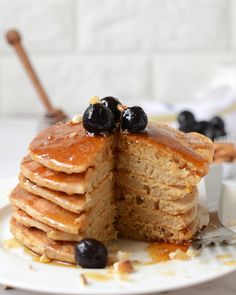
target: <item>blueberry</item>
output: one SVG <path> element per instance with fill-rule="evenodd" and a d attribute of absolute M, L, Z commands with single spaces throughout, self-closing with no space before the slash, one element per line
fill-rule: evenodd
<path fill-rule="evenodd" d="M 77 264 L 83 268 L 105 268 L 107 264 L 108 256 L 108 252 L 106 247 L 100 242 L 94 239 L 88 238 L 81 240 L 80 242 L 75 245 L 75 259 Z"/>
<path fill-rule="evenodd" d="M 179 130 L 180 130 L 187 133 L 187 132 L 191 132 L 195 131 L 195 124 L 190 124 L 182 123 L 181 125 L 180 123 Z"/>
<path fill-rule="evenodd" d="M 83 115 L 83 125 L 85 129 L 86 130 L 91 133 L 98 134 L 100 133 L 112 131 L 115 127 L 115 123 L 114 116 L 111 110 L 100 103 L 96 103 L 94 104 L 90 104 L 88 108 L 85 111 Z"/>
<path fill-rule="evenodd" d="M 212 140 L 216 139 L 215 138 L 215 134 L 216 136 L 215 132 L 216 130 L 214 126 L 210 124 L 209 125 L 206 129 L 205 128 L 204 135 L 208 137 Z"/>
<path fill-rule="evenodd" d="M 224 122 L 221 117 L 217 116 L 213 117 L 210 121 L 211 125 L 212 125 L 216 128 L 219 129 L 223 129 L 223 131 L 225 126 Z"/>
<path fill-rule="evenodd" d="M 205 130 L 208 128 L 209 124 L 209 122 L 205 121 L 198 121 L 200 122 L 196 122 L 195 125 L 195 131 L 201 133 L 201 134 L 205 134 Z"/>
<path fill-rule="evenodd" d="M 180 125 L 186 124 L 189 125 L 193 125 L 195 122 L 195 118 L 193 114 L 189 111 L 185 110 L 186 111 L 182 111 L 181 114 L 180 112 L 177 118 L 177 122 L 178 121 Z"/>
<path fill-rule="evenodd" d="M 215 128 L 215 135 L 214 133 L 215 137 L 215 138 L 219 138 L 227 135 L 226 134 L 226 133 L 224 129 L 221 129 Z"/>
<path fill-rule="evenodd" d="M 121 114 L 119 110 L 117 108 L 118 105 L 122 103 L 116 98 L 111 96 L 107 96 L 109 97 L 105 97 L 101 99 L 103 105 L 109 108 L 112 112 L 114 116 L 115 120 L 115 122 L 118 122 L 120 119 Z"/>
<path fill-rule="evenodd" d="M 122 112 L 121 117 L 121 122 L 120 124 L 121 130 L 125 131 L 126 130 L 129 132 L 138 132 L 143 130 L 146 128 L 148 121 L 147 115 L 146 114 L 142 108 L 138 106 L 132 106 L 134 107 L 129 107 Z"/>

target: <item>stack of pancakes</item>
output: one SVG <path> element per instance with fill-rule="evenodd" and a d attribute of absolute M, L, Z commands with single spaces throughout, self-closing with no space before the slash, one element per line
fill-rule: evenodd
<path fill-rule="evenodd" d="M 114 169 L 115 159 L 114 155 L 115 139 L 113 135 L 105 137 L 88 137 L 82 127 L 68 122 L 59 124 L 42 132 L 31 144 L 29 148 L 29 154 L 22 161 L 20 169 L 19 183 L 12 192 L 10 198 L 13 210 L 12 211 L 11 230 L 15 237 L 33 251 L 41 255 L 45 254 L 49 258 L 74 263 L 74 242 L 86 237 L 92 237 L 106 244 L 118 236 L 114 226 L 115 216 L 115 187 Z"/>
<path fill-rule="evenodd" d="M 119 139 L 118 143 L 119 157 L 117 168 L 118 229 L 121 236 L 127 238 L 145 241 L 154 241 L 159 240 L 173 242 L 183 242 L 191 239 L 198 229 L 199 222 L 198 211 L 198 194 L 197 185 L 203 176 L 207 173 L 209 163 L 211 162 L 213 150 L 211 140 L 197 133 L 189 133 L 185 134 L 167 126 L 158 126 L 150 123 L 146 133 L 142 135 L 138 134 L 122 134 Z"/>
<path fill-rule="evenodd" d="M 211 141 L 202 135 L 195 133 L 186 134 L 164 125 L 149 124 L 145 131 L 141 133 L 126 134 L 117 132 L 106 136 L 91 136 L 87 134 L 81 123 L 75 124 L 69 121 L 52 126 L 40 133 L 32 142 L 29 147 L 29 154 L 22 160 L 19 178 L 19 183 L 10 196 L 12 207 L 11 231 L 16 238 L 33 251 L 41 255 L 45 254 L 49 258 L 74 263 L 74 244 L 85 237 L 95 238 L 106 244 L 115 239 L 118 231 L 119 236 L 132 239 L 146 241 L 155 241 L 159 240 L 178 243 L 191 239 L 198 229 L 197 198 L 197 184 L 206 173 L 212 159 L 213 147 Z"/>

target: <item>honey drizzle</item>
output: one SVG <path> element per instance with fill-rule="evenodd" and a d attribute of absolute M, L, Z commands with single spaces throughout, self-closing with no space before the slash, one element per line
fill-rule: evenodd
<path fill-rule="evenodd" d="M 36 211 L 41 215 L 40 218 L 43 219 L 46 224 L 50 226 L 62 229 L 69 229 L 67 228 L 73 229 L 74 234 L 77 234 L 78 228 L 84 217 L 84 214 L 77 214 L 66 210 L 49 201 L 45 199 L 42 199 L 36 196 L 21 188 L 18 184 L 12 192 L 11 197 L 13 201 L 21 202 L 25 207 L 30 208 Z"/>
<path fill-rule="evenodd" d="M 3 243 L 4 248 L 8 249 L 12 249 L 21 247 L 22 245 L 19 241 L 14 238 L 9 238 L 11 239 L 4 240 Z"/>
<path fill-rule="evenodd" d="M 42 131 L 31 143 L 29 148 L 31 155 L 33 155 L 39 159 L 43 159 L 47 161 L 57 161 L 56 167 L 61 164 L 70 165 L 80 165 L 82 166 L 87 164 L 89 158 L 96 156 L 97 152 L 103 147 L 104 143 L 110 140 L 109 138 L 110 136 L 105 137 L 101 135 L 93 136 L 88 136 L 81 123 L 77 124 L 73 124 L 68 121 L 64 123 L 59 123 Z M 72 136 L 70 135 L 76 133 L 76 136 Z"/>
<path fill-rule="evenodd" d="M 173 244 L 161 242 L 156 243 L 150 243 L 146 249 L 146 250 L 150 256 L 151 261 L 143 263 L 146 265 L 155 264 L 165 262 L 170 260 L 169 254 L 176 251 L 178 249 L 186 253 L 190 246 L 190 242 L 183 245 Z M 14 238 L 12 238 L 7 240 L 3 241 L 3 245 L 6 245 L 6 248 L 16 248 L 21 247 L 24 249 L 24 253 L 30 256 L 34 262 L 40 263 L 44 263 L 40 261 L 40 256 L 22 244 Z M 103 282 L 112 279 L 113 276 L 112 273 L 104 274 L 93 272 L 85 272 L 84 274 L 86 278 L 95 280 Z M 72 264 L 64 262 L 56 261 L 52 260 L 52 261 L 46 263 L 47 264 L 55 266 L 73 268 L 78 268 L 79 266 Z M 232 264 L 232 265 L 236 263 L 235 261 L 224 262 L 228 265 Z M 120 279 L 128 280 L 126 276 L 120 276 Z"/>
<path fill-rule="evenodd" d="M 54 260 L 52 260 L 49 262 L 44 262 L 40 261 L 40 256 L 28 248 L 26 246 L 22 245 L 24 250 L 24 253 L 28 255 L 32 258 L 32 261 L 45 264 L 49 264 L 55 266 L 66 267 L 73 268 L 77 268 L 79 267 L 74 264 L 66 263 L 67 262 L 62 262 Z"/>
<path fill-rule="evenodd" d="M 86 278 L 91 279 L 102 282 L 107 281 L 112 279 L 114 277 L 110 274 L 102 274 L 94 272 L 85 272 L 82 274 L 84 274 Z"/>
<path fill-rule="evenodd" d="M 110 136 L 104 137 L 99 135 L 95 136 L 88 136 L 81 123 L 79 124 L 72 124 L 69 122 L 65 122 L 53 126 L 41 132 L 30 144 L 30 154 L 39 160 L 44 158 L 44 161 L 57 161 L 56 167 L 60 164 L 73 165 L 81 165 L 87 163 L 89 158 L 96 155 Z M 198 148 L 207 143 L 208 142 L 199 142 L 203 139 L 197 137 L 192 134 L 184 134 L 165 125 L 160 125 L 152 123 L 149 123 L 145 130 L 139 133 L 132 133 L 122 136 L 127 136 L 137 141 L 141 141 L 146 144 L 161 145 L 180 154 L 189 161 L 200 167 L 204 166 L 208 161 L 195 151 L 194 148 Z M 72 137 L 69 135 L 73 133 L 77 135 Z"/>
<path fill-rule="evenodd" d="M 46 263 L 40 261 L 40 256 L 28 248 L 16 239 L 15 238 L 11 238 L 3 241 L 3 246 L 8 249 L 22 248 L 23 249 L 25 254 L 26 254 L 32 258 L 32 261 L 45 264 L 49 264 L 55 266 L 65 267 L 74 268 L 79 268 L 79 266 L 77 266 L 74 264 L 67 263 L 54 260 L 51 261 Z"/>
<path fill-rule="evenodd" d="M 30 171 L 31 174 L 32 172 L 35 178 L 39 177 L 38 176 L 47 180 L 48 182 L 53 183 L 75 183 L 82 182 L 85 180 L 86 176 L 86 172 L 80 173 L 76 173 L 68 174 L 61 172 L 55 171 L 48 168 L 35 161 L 34 162 L 28 154 L 27 156 L 23 158 L 21 165 L 21 169 L 23 170 Z"/>
<path fill-rule="evenodd" d="M 169 261 L 170 259 L 169 254 L 176 251 L 178 249 L 186 253 L 188 249 L 190 246 L 190 244 L 182 245 L 160 242 L 158 243 L 153 243 L 149 244 L 146 250 L 150 256 L 151 257 L 151 261 L 144 264 L 154 264 L 162 262 Z"/>

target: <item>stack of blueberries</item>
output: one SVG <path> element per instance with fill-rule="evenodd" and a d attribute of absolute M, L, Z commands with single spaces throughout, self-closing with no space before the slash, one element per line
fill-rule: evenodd
<path fill-rule="evenodd" d="M 186 132 L 197 132 L 202 134 L 208 137 L 212 140 L 214 140 L 224 136 L 226 136 L 225 126 L 224 122 L 222 118 L 218 116 L 213 117 L 211 120 L 207 121 L 197 121 L 194 116 L 192 112 L 185 110 L 178 114 L 177 120 L 179 124 L 179 130 Z"/>

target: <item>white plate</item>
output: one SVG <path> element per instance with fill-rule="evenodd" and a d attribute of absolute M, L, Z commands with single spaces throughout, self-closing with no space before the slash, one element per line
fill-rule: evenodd
<path fill-rule="evenodd" d="M 175 260 L 152 265 L 143 265 L 137 269 L 134 273 L 129 275 L 127 279 L 123 279 L 114 274 L 109 274 L 107 270 L 88 270 L 58 266 L 47 264 L 42 264 L 32 261 L 32 257 L 25 254 L 22 248 L 8 250 L 3 247 L 3 241 L 12 237 L 9 231 L 10 208 L 9 202 L 6 196 L 7 192 L 18 181 L 15 179 L 7 179 L 0 182 L 0 283 L 14 287 L 28 290 L 59 294 L 129 294 L 152 293 L 177 289 L 194 285 L 214 279 L 236 270 L 236 246 L 224 246 L 204 249 L 199 256 L 187 261 L 179 261 Z M 145 250 L 147 244 L 138 242 L 124 241 L 117 241 L 118 247 L 135 254 L 133 258 L 144 260 L 149 260 L 148 254 Z M 107 280 L 103 281 L 89 278 L 89 285 L 83 286 L 80 280 L 80 273 L 90 273 L 88 272 L 104 275 Z M 224 192 L 229 193 L 231 203 L 233 194 L 236 190 L 236 184 L 231 182 L 229 189 L 224 188 Z"/>

